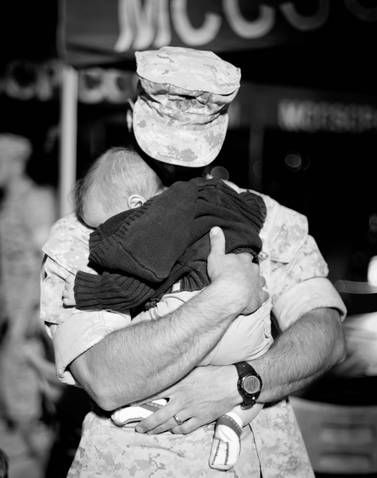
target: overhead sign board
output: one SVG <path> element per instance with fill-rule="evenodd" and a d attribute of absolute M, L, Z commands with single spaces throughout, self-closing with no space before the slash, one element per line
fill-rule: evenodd
<path fill-rule="evenodd" d="M 330 28 L 337 36 L 354 34 L 358 31 L 365 33 L 370 30 L 377 20 L 377 6 L 369 6 L 362 0 L 340 0 L 336 2 L 329 0 L 311 0 L 307 2 L 272 0 L 178 0 L 64 0 L 60 30 L 60 48 L 62 56 L 69 62 L 78 65 L 103 62 L 112 62 L 123 59 L 132 58 L 134 50 L 154 49 L 167 45 L 184 46 L 221 52 L 266 47 L 292 41 L 300 41 L 314 34 L 328 34 Z"/>

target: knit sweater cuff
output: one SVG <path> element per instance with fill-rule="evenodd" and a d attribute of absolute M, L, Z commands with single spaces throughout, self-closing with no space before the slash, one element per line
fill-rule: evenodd
<path fill-rule="evenodd" d="M 155 290 L 137 279 L 126 276 L 120 274 L 104 272 L 100 275 L 95 275 L 80 271 L 76 275 L 74 290 L 77 308 L 84 310 L 103 310 L 105 309 L 120 312 L 125 312 L 132 308 L 137 307 L 143 304 L 151 297 Z"/>
<path fill-rule="evenodd" d="M 76 275 L 74 287 L 74 293 L 76 305 L 77 309 L 88 310 L 99 310 L 103 309 L 101 298 L 101 276 L 84 272 L 80 270 Z"/>

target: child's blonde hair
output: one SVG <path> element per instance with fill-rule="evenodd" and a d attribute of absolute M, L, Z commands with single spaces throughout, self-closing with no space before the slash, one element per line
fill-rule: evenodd
<path fill-rule="evenodd" d="M 161 181 L 157 175 L 134 149 L 122 147 L 116 147 L 108 150 L 99 157 L 92 165 L 85 176 L 77 182 L 75 190 L 75 196 L 76 212 L 79 218 L 83 220 L 83 212 L 85 199 L 89 192 L 95 193 L 97 198 L 101 201 L 102 206 L 105 212 L 113 213 L 120 212 L 120 206 L 122 198 L 134 194 L 138 194 L 148 199 L 160 191 L 163 186 Z"/>

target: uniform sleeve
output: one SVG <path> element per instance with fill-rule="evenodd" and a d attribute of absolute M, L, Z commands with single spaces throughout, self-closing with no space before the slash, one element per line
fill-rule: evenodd
<path fill-rule="evenodd" d="M 335 308 L 340 312 L 342 319 L 346 314 L 346 308 L 338 293 L 328 278 L 328 267 L 314 239 L 308 233 L 308 225 L 306 217 L 292 210 L 287 208 L 268 198 L 267 203 L 268 215 L 265 226 L 264 234 L 265 252 L 268 257 L 270 270 L 268 283 L 273 302 L 273 311 L 282 330 L 288 327 L 306 313 L 316 308 L 324 307 Z"/>
<path fill-rule="evenodd" d="M 49 256 L 45 255 L 43 262 L 41 274 L 41 294 L 40 311 L 41 319 L 53 343 L 55 355 L 55 362 L 58 378 L 65 383 L 77 385 L 69 370 L 69 364 L 80 355 L 105 338 L 109 333 L 127 326 L 131 320 L 127 314 L 117 314 L 107 311 L 98 311 L 92 312 L 80 311 L 74 308 L 64 308 L 62 302 L 62 294 L 64 287 L 65 279 L 72 273 L 53 260 Z"/>

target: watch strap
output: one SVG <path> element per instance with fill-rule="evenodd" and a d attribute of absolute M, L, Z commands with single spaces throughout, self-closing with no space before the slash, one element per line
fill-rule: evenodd
<path fill-rule="evenodd" d="M 256 402 L 260 394 L 263 384 L 263 382 L 260 376 L 252 366 L 248 362 L 245 361 L 234 364 L 237 370 L 238 376 L 237 388 L 243 400 L 241 404 L 241 408 L 246 409 L 251 408 Z M 259 382 L 259 389 L 254 393 L 249 393 L 245 390 L 243 386 L 243 382 L 244 378 L 249 376 L 256 377 Z"/>

